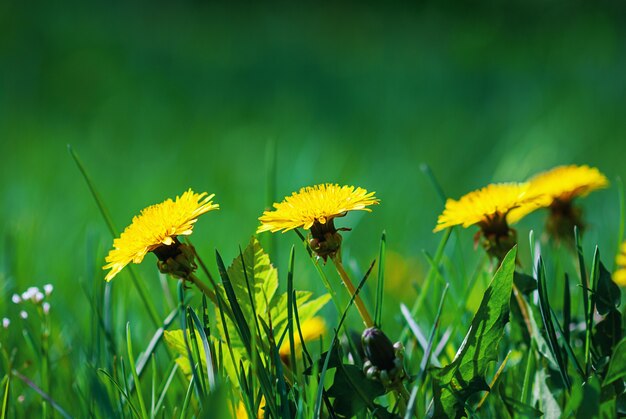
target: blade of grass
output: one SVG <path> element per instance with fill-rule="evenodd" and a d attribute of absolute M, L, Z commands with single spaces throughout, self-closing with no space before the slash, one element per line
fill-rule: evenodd
<path fill-rule="evenodd" d="M 141 415 L 135 406 L 129 394 L 115 379 L 112 375 L 105 370 L 100 368 L 97 372 L 103 375 L 117 388 L 118 392 L 123 398 L 127 402 L 126 405 L 128 405 L 132 412 L 135 417 L 139 418 L 143 417 Z M 120 406 L 120 411 L 123 412 L 123 408 L 124 407 Z"/>
<path fill-rule="evenodd" d="M 294 325 L 293 318 L 295 294 L 293 287 L 293 280 L 295 256 L 295 246 L 291 246 L 288 265 L 287 281 L 288 315 L 288 322 L 290 353 L 290 366 L 294 376 L 297 377 L 297 368 L 295 350 Z"/>
<path fill-rule="evenodd" d="M 201 382 L 199 379 L 195 361 L 193 357 L 191 345 L 189 341 L 191 336 L 190 334 L 193 330 L 189 330 L 187 323 L 187 307 L 185 303 L 184 288 L 184 284 L 183 280 L 179 280 L 178 285 L 179 306 L 181 322 L 181 328 L 187 355 L 187 357 L 190 367 L 192 375 L 196 394 L 199 400 L 203 399 L 205 392 Z"/>
<path fill-rule="evenodd" d="M 530 397 L 532 388 L 532 384 L 535 378 L 530 376 L 535 372 L 535 350 L 528 350 L 528 356 L 522 389 L 520 401 L 525 404 L 530 405 Z"/>
<path fill-rule="evenodd" d="M 427 369 L 431 359 L 433 345 L 435 338 L 439 325 L 440 317 L 442 313 L 444 304 L 448 289 L 448 284 L 446 284 L 442 293 L 439 305 L 433 326 L 430 333 L 427 346 L 421 361 L 420 364 L 420 371 L 417 380 L 416 385 L 421 385 L 425 378 Z"/>
<path fill-rule="evenodd" d="M 8 408 L 8 398 L 10 386 L 10 375 L 6 374 L 3 379 L 2 385 L 4 386 L 4 392 L 2 404 L 2 409 L 0 417 L 1 419 L 5 419 L 6 417 L 7 412 Z"/>
<path fill-rule="evenodd" d="M 587 306 L 586 319 L 585 342 L 584 350 L 585 356 L 585 373 L 586 377 L 589 377 L 591 370 L 591 337 L 593 325 L 593 315 L 595 307 L 595 294 L 597 290 L 597 286 L 600 269 L 599 267 L 600 261 L 599 248 L 596 246 L 594 254 L 590 276 L 590 287 L 589 300 Z"/>
<path fill-rule="evenodd" d="M 563 307 L 563 322 L 564 326 L 563 335 L 566 342 L 570 343 L 570 335 L 571 313 L 571 299 L 570 286 L 569 275 L 565 272 L 564 279 Z"/>
<path fill-rule="evenodd" d="M 182 408 L 181 410 L 180 419 L 182 419 L 186 418 L 187 414 L 187 410 L 190 403 L 192 393 L 194 388 L 195 388 L 194 377 L 192 376 L 184 399 Z"/>
<path fill-rule="evenodd" d="M 379 258 L 378 273 L 378 277 L 376 294 L 375 311 L 375 319 L 374 321 L 377 326 L 382 329 L 382 316 L 383 304 L 384 286 L 384 282 L 386 246 L 386 233 L 387 232 L 383 231 L 380 242 Z"/>
<path fill-rule="evenodd" d="M 579 230 L 577 226 L 574 227 L 575 243 L 579 265 L 580 285 L 582 289 L 583 295 L 583 310 L 585 318 L 585 325 L 588 321 L 589 301 L 589 297 L 587 277 L 584 259 L 582 249 L 582 244 L 580 238 L 580 234 Z"/>
<path fill-rule="evenodd" d="M 271 417 L 278 417 L 278 411 L 273 396 L 274 393 L 269 374 L 260 358 L 256 347 L 252 347 L 250 331 L 236 296 L 223 261 L 218 251 L 216 249 L 216 259 L 219 273 L 233 316 L 233 321 L 246 350 L 252 362 L 256 367 L 256 372 L 261 388 L 266 400 L 266 405 L 270 411 Z"/>
<path fill-rule="evenodd" d="M 547 293 L 545 268 L 544 266 L 542 257 L 540 257 L 537 269 L 538 277 L 537 275 L 538 283 L 539 305 L 543 324 L 548 336 L 548 341 L 552 354 L 556 360 L 562 380 L 568 389 L 572 387 L 567 373 L 558 342 L 555 331 Z"/>
<path fill-rule="evenodd" d="M 159 412 L 164 401 L 170 386 L 178 370 L 178 364 L 174 361 L 172 369 L 165 382 L 161 389 L 160 394 L 154 409 L 155 414 Z"/>
<path fill-rule="evenodd" d="M 196 314 L 194 310 L 189 310 L 189 314 L 196 329 L 200 337 L 205 355 L 205 362 L 207 366 L 207 380 L 208 378 L 210 392 L 214 391 L 216 387 L 215 372 L 213 366 L 213 358 L 211 349 L 209 346 L 208 338 L 203 327 L 200 322 L 200 320 Z"/>
<path fill-rule="evenodd" d="M 624 192 L 624 186 L 621 177 L 617 177 L 616 181 L 618 193 L 619 209 L 619 222 L 617 242 L 617 248 L 616 253 L 618 255 L 621 244 L 624 239 L 624 234 L 626 218 L 626 200 Z"/>
<path fill-rule="evenodd" d="M 190 345 L 193 355 L 193 359 L 189 362 L 197 360 L 197 367 L 199 380 L 202 391 L 201 394 L 203 400 L 206 397 L 207 393 L 206 389 L 208 384 L 205 382 L 204 375 L 202 372 L 202 364 L 200 352 L 196 332 L 196 328 L 194 324 L 193 320 L 191 320 L 191 316 L 190 312 L 193 311 L 188 305 L 186 308 L 186 313 L 187 319 L 186 323 L 189 330 L 189 335 Z"/>
<path fill-rule="evenodd" d="M 87 184 L 90 191 L 97 205 L 100 212 L 103 217 L 112 236 L 117 238 L 118 232 L 106 207 L 89 175 L 77 154 L 68 143 L 68 151 L 73 159 Z M 141 299 L 151 318 L 155 326 L 159 327 L 161 322 L 155 307 L 150 298 L 148 298 L 148 293 L 144 285 L 137 276 L 131 266 L 128 266 L 127 269 L 130 273 L 133 284 L 137 290 Z M 104 313 L 111 313 L 111 310 L 105 307 Z M 105 304 L 110 307 L 110 298 Z M 111 287 L 110 282 L 106 286 Z M 105 324 L 111 324 L 108 320 Z M 110 296 L 110 293 L 105 293 Z"/>
<path fill-rule="evenodd" d="M 356 288 L 345 309 L 343 310 L 342 315 L 336 328 L 331 343 L 330 348 L 327 352 L 322 369 L 320 373 L 319 386 L 316 397 L 314 412 L 314 417 L 319 418 L 321 413 L 321 406 L 324 390 L 324 380 L 333 350 L 338 343 L 338 333 L 346 318 L 348 312 L 358 294 L 364 285 L 372 269 L 374 264 L 372 264 L 369 269 Z"/>
<path fill-rule="evenodd" d="M 130 322 L 127 322 L 126 327 L 126 331 L 127 351 L 129 359 L 129 362 L 135 383 L 135 387 L 139 403 L 142 416 L 145 419 L 149 417 L 147 412 L 139 378 L 136 371 L 135 359 L 133 354 L 132 343 L 130 328 Z"/>

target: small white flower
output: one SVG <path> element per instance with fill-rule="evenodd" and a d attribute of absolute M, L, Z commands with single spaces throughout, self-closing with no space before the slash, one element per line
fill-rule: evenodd
<path fill-rule="evenodd" d="M 44 298 L 45 297 L 43 293 L 39 292 L 37 292 L 33 297 L 33 302 L 36 303 L 40 303 Z"/>
<path fill-rule="evenodd" d="M 23 395 L 19 395 L 17 399 L 18 403 L 23 403 L 25 400 L 25 396 Z"/>
<path fill-rule="evenodd" d="M 42 306 L 43 311 L 46 316 L 49 313 L 50 309 L 50 304 L 48 302 L 44 302 Z"/>
<path fill-rule="evenodd" d="M 10 319 L 9 319 L 5 317 L 5 318 L 2 319 L 2 324 L 5 329 L 9 329 L 8 328 L 10 324 Z"/>
<path fill-rule="evenodd" d="M 52 293 L 54 288 L 52 284 L 45 284 L 43 287 L 44 291 L 46 296 L 48 296 Z"/>
<path fill-rule="evenodd" d="M 28 300 L 33 298 L 39 291 L 40 290 L 36 287 L 29 287 L 22 295 L 22 299 L 24 300 Z"/>
<path fill-rule="evenodd" d="M 22 300 L 19 294 L 13 294 L 12 298 L 12 302 L 15 304 L 19 304 Z"/>
<path fill-rule="evenodd" d="M 27 319 L 28 317 L 28 313 L 26 311 L 22 310 L 21 312 L 20 310 L 20 317 L 23 319 Z"/>

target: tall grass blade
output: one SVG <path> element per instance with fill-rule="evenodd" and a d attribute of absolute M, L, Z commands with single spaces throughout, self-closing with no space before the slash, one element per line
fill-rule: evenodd
<path fill-rule="evenodd" d="M 103 375 L 117 388 L 118 392 L 123 398 L 126 402 L 134 416 L 138 418 L 142 417 L 140 413 L 137 409 L 132 400 L 129 393 L 126 391 L 110 373 L 103 369 L 98 369 L 97 372 Z"/>
<path fill-rule="evenodd" d="M 374 321 L 377 326 L 382 329 L 382 314 L 383 306 L 384 284 L 385 265 L 386 253 L 386 233 L 387 232 L 383 231 L 380 242 L 379 258 L 378 273 L 378 277 L 376 294 L 375 309 L 375 319 Z"/>
<path fill-rule="evenodd" d="M 330 348 L 327 352 L 322 369 L 320 373 L 319 386 L 316 397 L 314 412 L 314 417 L 319 419 L 321 412 L 321 406 L 324 389 L 324 385 L 323 385 L 325 376 L 328 369 L 330 360 L 335 348 L 338 344 L 338 334 L 345 320 L 349 310 L 353 304 L 356 297 L 360 292 L 373 268 L 374 264 L 372 264 L 356 288 L 355 291 L 343 312 L 335 331 L 331 343 Z"/>
<path fill-rule="evenodd" d="M 290 252 L 289 260 L 288 264 L 287 283 L 288 313 L 288 324 L 290 352 L 290 359 L 291 367 L 294 377 L 297 377 L 297 369 L 295 349 L 294 324 L 294 306 L 295 308 L 294 300 L 296 299 L 293 287 L 294 266 L 295 258 L 295 247 L 292 245 Z"/>
<path fill-rule="evenodd" d="M 207 366 L 207 380 L 208 378 L 210 392 L 214 391 L 216 387 L 215 370 L 214 372 L 213 355 L 209 343 L 208 338 L 202 325 L 199 319 L 194 310 L 189 310 L 189 315 L 200 337 L 204 352 L 205 356 L 205 362 Z"/>
<path fill-rule="evenodd" d="M 548 336 L 548 341 L 552 354 L 557 362 L 560 374 L 564 384 L 570 389 L 571 384 L 558 342 L 551 314 L 551 310 L 548 298 L 547 290 L 545 269 L 542 257 L 540 257 L 537 269 L 538 277 L 537 275 L 538 283 L 539 305 L 543 324 Z"/>
<path fill-rule="evenodd" d="M 139 403 L 142 416 L 145 419 L 149 417 L 147 412 L 143 395 L 140 381 L 136 371 L 135 359 L 133 354 L 132 343 L 130 328 L 130 322 L 127 322 L 126 327 L 126 331 L 127 351 L 129 359 L 129 363 L 131 368 L 131 372 L 135 383 L 135 387 Z"/>
<path fill-rule="evenodd" d="M 626 219 L 626 200 L 624 192 L 624 186 L 621 177 L 618 177 L 616 180 L 618 193 L 619 207 L 619 212 L 618 235 L 617 248 L 616 253 L 619 253 L 620 246 L 624 239 L 624 235 Z"/>
<path fill-rule="evenodd" d="M 78 156 L 69 143 L 68 146 L 68 151 L 73 159 L 87 184 L 90 191 L 107 225 L 112 236 L 117 238 L 118 232 L 106 207 L 95 186 Z M 143 303 L 147 310 L 155 326 L 159 327 L 161 322 L 155 307 L 150 298 L 148 298 L 148 293 L 144 285 L 139 279 L 130 265 L 126 268 L 130 273 L 133 284 L 137 290 Z M 104 302 L 106 306 L 104 312 L 110 313 L 110 298 Z M 110 292 L 105 291 L 105 295 L 110 296 Z M 110 287 L 111 283 L 107 283 L 105 287 Z"/>
<path fill-rule="evenodd" d="M 597 289 L 598 279 L 600 272 L 600 256 L 598 247 L 596 246 L 594 254 L 590 276 L 590 287 L 589 300 L 586 306 L 587 311 L 586 316 L 585 344 L 584 348 L 585 358 L 585 369 L 586 377 L 588 377 L 591 372 L 591 337 L 593 325 L 593 315 L 595 307 L 595 296 Z"/>

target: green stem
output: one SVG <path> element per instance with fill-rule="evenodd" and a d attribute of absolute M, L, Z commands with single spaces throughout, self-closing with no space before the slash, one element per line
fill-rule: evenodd
<path fill-rule="evenodd" d="M 338 273 L 349 292 L 351 296 L 354 295 L 354 302 L 361 317 L 365 326 L 368 328 L 374 326 L 374 323 L 367 309 L 362 300 L 358 294 L 356 294 L 356 288 L 350 279 L 342 264 L 340 256 L 337 254 L 331 257 L 331 258 Z"/>

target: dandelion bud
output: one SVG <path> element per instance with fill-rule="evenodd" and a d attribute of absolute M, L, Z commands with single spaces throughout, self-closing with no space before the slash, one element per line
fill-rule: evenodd
<path fill-rule="evenodd" d="M 396 356 L 393 344 L 387 336 L 379 329 L 375 327 L 372 327 L 365 330 L 362 335 L 362 345 L 366 356 L 371 362 L 375 366 L 381 370 L 389 370 L 393 369 L 395 365 L 394 362 Z"/>
<path fill-rule="evenodd" d="M 48 302 L 44 302 L 42 306 L 43 311 L 45 315 L 48 315 L 50 310 L 50 304 Z"/>
<path fill-rule="evenodd" d="M 17 304 L 21 303 L 22 300 L 19 294 L 13 294 L 12 298 L 12 302 L 15 304 Z"/>
<path fill-rule="evenodd" d="M 26 311 L 22 310 L 21 312 L 20 310 L 20 317 L 25 320 L 28 318 L 28 313 Z"/>
<path fill-rule="evenodd" d="M 43 287 L 45 295 L 48 296 L 52 293 L 54 288 L 52 284 L 45 284 Z"/>
<path fill-rule="evenodd" d="M 9 319 L 5 317 L 5 318 L 2 319 L 2 325 L 4 329 L 8 329 L 8 328 L 10 324 L 10 319 Z"/>

